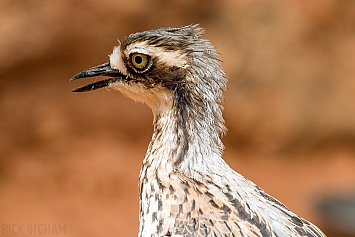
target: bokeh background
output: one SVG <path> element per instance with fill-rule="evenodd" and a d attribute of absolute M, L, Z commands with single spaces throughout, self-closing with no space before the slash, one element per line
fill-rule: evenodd
<path fill-rule="evenodd" d="M 355 1 L 349 0 L 248 0 L 238 1 L 220 0 L 192 1 L 184 0 L 122 1 L 70 0 L 51 1 L 41 0 L 1 0 L 0 5 L 0 225 L 0 236 L 30 236 L 27 227 L 43 224 L 65 227 L 66 232 L 58 234 L 64 236 L 136 236 L 138 227 L 138 174 L 152 131 L 152 113 L 145 105 L 136 103 L 113 91 L 101 90 L 88 93 L 70 93 L 72 89 L 89 82 L 90 79 L 69 82 L 69 78 L 81 70 L 108 61 L 108 55 L 118 40 L 133 32 L 168 26 L 180 26 L 198 22 L 206 31 L 204 37 L 209 39 L 220 53 L 229 81 L 224 114 L 229 131 L 224 139 L 227 148 L 224 157 L 232 167 L 256 183 L 299 215 L 317 224 L 331 235 L 334 227 L 345 223 L 333 213 L 329 219 L 324 207 L 324 199 L 355 194 Z M 354 231 L 353 226 L 340 228 L 345 232 Z M 42 233 L 42 237 L 55 235 L 54 231 Z M 20 234 L 16 227 L 24 224 Z M 348 221 L 352 218 L 348 210 Z"/>

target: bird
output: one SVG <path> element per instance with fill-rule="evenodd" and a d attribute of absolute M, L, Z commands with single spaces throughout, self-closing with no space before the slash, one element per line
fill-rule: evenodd
<path fill-rule="evenodd" d="M 248 179 L 231 168 L 222 157 L 224 146 L 220 138 L 227 132 L 222 114 L 224 101 L 223 93 L 227 88 L 227 76 L 222 68 L 220 56 L 210 41 L 201 37 L 205 30 L 196 23 L 182 27 L 170 27 L 154 29 L 131 34 L 115 47 L 109 57 L 109 62 L 89 68 L 73 76 L 70 80 L 90 77 L 103 76 L 107 78 L 76 88 L 72 92 L 84 92 L 104 88 L 115 90 L 136 101 L 145 103 L 151 108 L 153 115 L 153 134 L 143 161 L 139 177 L 139 237 L 162 237 L 166 236 L 195 237 L 235 237 L 244 236 L 281 237 L 285 236 L 326 237 L 318 227 L 289 210 L 286 206 Z"/>

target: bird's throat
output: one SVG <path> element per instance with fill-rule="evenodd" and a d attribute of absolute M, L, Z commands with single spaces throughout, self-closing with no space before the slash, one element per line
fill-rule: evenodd
<path fill-rule="evenodd" d="M 152 170 L 164 169 L 168 173 L 177 171 L 187 176 L 194 176 L 198 173 L 202 175 L 211 172 L 217 161 L 222 160 L 221 154 L 224 148 L 215 125 L 215 119 L 212 113 L 206 110 L 198 114 L 195 113 L 196 109 L 186 107 L 176 106 L 176 101 L 170 109 L 161 110 L 161 113 L 155 114 L 154 123 L 154 130 L 152 138 L 148 148 L 146 156 L 143 162 L 143 166 L 147 166 Z"/>

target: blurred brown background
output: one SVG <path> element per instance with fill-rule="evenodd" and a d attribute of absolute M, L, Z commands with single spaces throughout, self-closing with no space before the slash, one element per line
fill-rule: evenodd
<path fill-rule="evenodd" d="M 29 236 L 28 225 L 50 224 L 66 226 L 66 236 L 136 236 L 138 227 L 138 177 L 141 163 L 152 132 L 152 114 L 145 105 L 135 103 L 116 92 L 104 90 L 87 93 L 71 93 L 70 90 L 91 80 L 69 82 L 69 78 L 83 69 L 106 62 L 114 45 L 130 33 L 160 27 L 185 25 L 198 22 L 206 31 L 204 37 L 208 38 L 221 54 L 229 80 L 224 113 L 229 131 L 224 140 L 227 148 L 224 157 L 233 168 L 255 182 L 298 214 L 325 229 L 328 225 L 318 207 L 323 197 L 355 192 L 355 0 L 302 0 L 188 1 L 169 0 L 139 1 L 111 0 L 106 1 L 78 0 L 44 1 L 1 0 L 0 5 L 0 223 L 0 236 L 14 236 L 19 234 L 17 227 L 23 224 L 22 236 Z M 50 236 L 55 232 L 46 232 L 41 236 Z"/>

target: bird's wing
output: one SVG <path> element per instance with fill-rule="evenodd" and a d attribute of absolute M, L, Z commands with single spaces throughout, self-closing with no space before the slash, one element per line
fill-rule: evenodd
<path fill-rule="evenodd" d="M 313 224 L 299 217 L 290 211 L 282 204 L 280 206 L 274 205 L 273 208 L 264 208 L 263 212 L 268 214 L 267 215 L 261 216 L 258 214 L 250 212 L 248 217 L 240 218 L 241 214 L 246 214 L 241 211 L 236 211 L 229 214 L 228 217 L 222 213 L 214 218 L 208 215 L 204 215 L 197 219 L 184 217 L 176 219 L 174 228 L 176 234 L 180 234 L 184 237 L 204 237 L 208 236 L 219 237 L 235 237 L 239 236 L 252 237 L 282 237 L 286 236 L 299 237 L 325 237 L 325 235 Z"/>
<path fill-rule="evenodd" d="M 194 219 L 189 219 L 191 220 L 185 219 L 186 220 L 179 219 L 181 220 L 177 220 L 175 227 L 175 231 L 181 235 L 179 236 L 188 237 L 204 237 L 208 236 L 219 237 L 229 237 L 246 236 L 251 237 L 274 236 L 272 235 L 267 235 L 266 232 L 264 233 L 256 226 L 247 221 L 236 221 L 234 222 L 221 220 L 215 222 L 209 219 L 203 219 L 198 222 Z"/>
<path fill-rule="evenodd" d="M 185 237 L 195 236 L 193 237 L 212 236 L 216 237 L 223 236 L 274 237 L 302 237 L 325 237 L 325 235 L 313 224 L 299 217 L 288 209 L 285 205 L 266 193 L 260 188 L 247 179 L 247 185 L 237 193 L 233 193 L 233 189 L 227 188 L 227 192 L 213 192 L 213 187 L 209 186 L 207 190 L 212 191 L 215 195 L 209 193 L 199 196 L 194 196 L 198 199 L 203 198 L 195 201 L 200 203 L 199 207 L 201 215 L 190 217 L 186 216 L 176 219 L 174 227 L 174 233 L 182 235 Z M 242 191 L 249 195 L 241 197 Z"/>
<path fill-rule="evenodd" d="M 264 192 L 262 189 L 258 188 L 259 194 L 265 210 L 264 213 L 265 217 L 267 220 L 276 236 L 284 236 L 287 232 L 289 234 L 285 236 L 295 236 L 316 237 L 325 237 L 321 230 L 315 226 L 315 225 L 291 212 L 287 207 L 276 199 Z"/>

